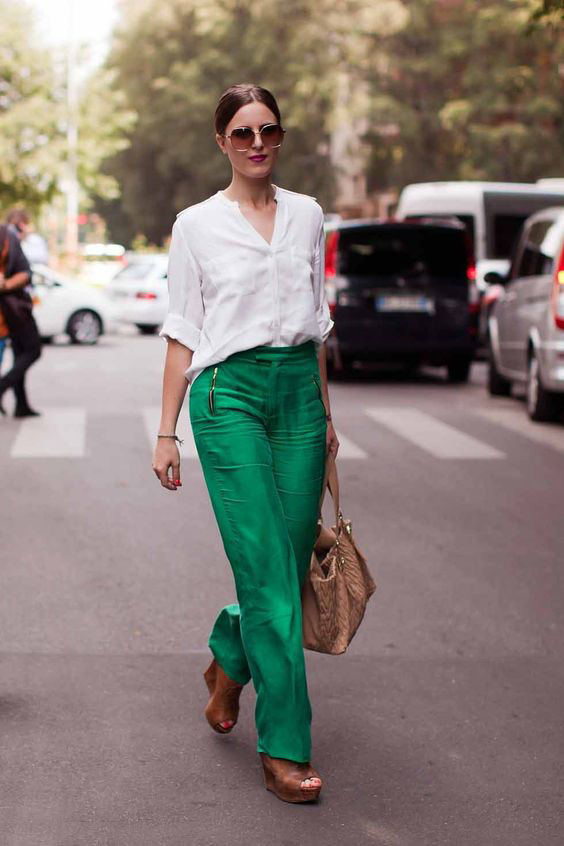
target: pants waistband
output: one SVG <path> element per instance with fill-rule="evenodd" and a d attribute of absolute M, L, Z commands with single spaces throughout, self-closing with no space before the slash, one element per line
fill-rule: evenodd
<path fill-rule="evenodd" d="M 289 346 L 278 346 L 262 345 L 252 348 L 234 353 L 229 356 L 227 360 L 268 361 L 301 361 L 310 359 L 316 357 L 315 345 L 314 341 L 310 340 L 301 344 Z"/>

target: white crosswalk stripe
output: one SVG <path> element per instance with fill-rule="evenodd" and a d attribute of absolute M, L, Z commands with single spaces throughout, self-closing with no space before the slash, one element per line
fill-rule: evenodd
<path fill-rule="evenodd" d="M 188 412 L 185 405 L 180 414 L 176 431 L 179 436 L 184 442 L 179 448 L 181 458 L 186 458 L 190 459 L 197 458 L 197 452 L 192 433 Z M 152 407 L 147 407 L 142 410 L 145 428 L 151 447 L 154 446 L 160 420 L 161 408 L 157 406 Z"/>
<path fill-rule="evenodd" d="M 339 443 L 338 459 L 358 459 L 367 458 L 368 454 L 360 447 L 356 445 L 353 441 L 348 438 L 339 431 L 337 431 L 337 435 Z"/>
<path fill-rule="evenodd" d="M 180 437 L 184 440 L 184 445 L 179 446 L 181 457 L 193 459 L 198 457 L 187 411 L 183 410 L 180 415 L 177 428 Z M 142 410 L 145 428 L 150 444 L 154 445 L 160 419 L 161 412 L 160 407 L 147 407 Z M 339 453 L 339 458 L 350 459 L 367 458 L 367 453 L 339 431 L 338 436 L 340 444 Z"/>
<path fill-rule="evenodd" d="M 503 452 L 412 406 L 383 407 L 369 406 L 363 410 L 375 422 L 437 458 L 444 459 L 489 459 L 506 457 Z M 12 458 L 78 458 L 86 455 L 87 409 L 76 407 L 46 407 L 40 417 L 20 421 L 9 453 Z M 529 421 L 521 406 L 469 409 L 469 413 L 496 426 L 500 426 L 537 443 L 564 453 L 564 427 L 560 424 L 536 424 Z M 192 434 L 187 406 L 180 413 L 177 431 L 185 443 L 179 448 L 183 459 L 197 459 L 197 452 Z M 160 418 L 160 407 L 154 406 L 140 409 L 149 446 L 154 446 Z M 340 445 L 339 459 L 367 459 L 370 454 L 338 429 Z"/>
<path fill-rule="evenodd" d="M 86 413 L 84 408 L 52 407 L 45 410 L 40 417 L 26 418 L 21 421 L 18 432 L 11 448 L 11 456 L 15 458 L 64 458 L 83 457 L 85 449 Z"/>
<path fill-rule="evenodd" d="M 504 458 L 504 453 L 457 429 L 413 407 L 401 406 L 399 407 L 369 407 L 364 410 L 372 419 L 388 428 L 396 434 L 437 458 L 444 459 L 483 459 Z"/>
<path fill-rule="evenodd" d="M 530 421 L 521 407 L 517 407 L 488 408 L 473 410 L 474 414 L 494 424 L 504 427 L 535 442 L 555 449 L 564 453 L 564 427 L 560 424 L 541 424 Z"/>

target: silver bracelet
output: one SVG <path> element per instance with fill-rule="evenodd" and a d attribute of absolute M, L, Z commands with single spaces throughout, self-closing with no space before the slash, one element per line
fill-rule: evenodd
<path fill-rule="evenodd" d="M 175 434 L 157 434 L 157 438 L 166 438 L 173 439 L 179 443 L 181 445 L 185 442 L 182 440 Z"/>

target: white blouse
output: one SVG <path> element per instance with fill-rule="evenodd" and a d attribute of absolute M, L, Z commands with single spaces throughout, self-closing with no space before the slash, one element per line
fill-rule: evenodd
<path fill-rule="evenodd" d="M 237 201 L 230 200 L 220 191 L 201 202 L 188 207 L 178 214 L 172 230 L 168 264 L 169 309 L 159 336 L 175 339 L 193 351 L 192 361 L 184 376 L 192 383 L 205 367 L 223 360 L 233 353 L 259 345 L 290 346 L 312 340 L 319 345 L 327 338 L 333 326 L 324 287 L 324 234 L 322 209 L 313 197 L 274 186 L 277 206 L 272 240 L 270 245 L 243 214 Z"/>

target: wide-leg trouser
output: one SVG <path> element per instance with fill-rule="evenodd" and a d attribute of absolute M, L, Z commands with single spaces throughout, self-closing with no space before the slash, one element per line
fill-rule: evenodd
<path fill-rule="evenodd" d="M 210 634 L 209 648 L 229 677 L 245 685 L 251 678 L 256 691 L 255 718 L 258 736 L 258 750 L 271 756 L 303 762 L 311 759 L 311 707 L 308 695 L 302 637 L 301 590 L 309 565 L 314 542 L 325 460 L 326 423 L 315 344 L 311 341 L 291 347 L 259 346 L 233 355 L 201 372 L 189 390 L 190 419 L 200 461 L 225 550 L 234 574 L 237 602 L 222 609 Z"/>

